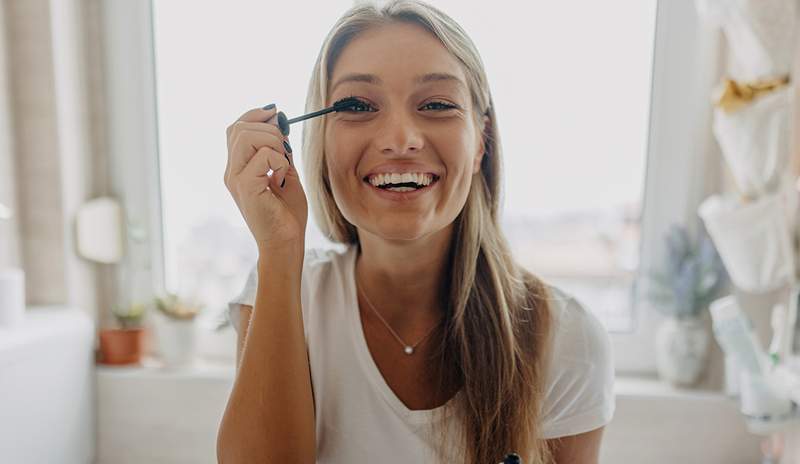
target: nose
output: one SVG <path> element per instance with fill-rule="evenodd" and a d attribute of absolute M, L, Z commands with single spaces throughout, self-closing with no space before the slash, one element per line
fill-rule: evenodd
<path fill-rule="evenodd" d="M 380 127 L 376 132 L 374 142 L 381 153 L 387 155 L 397 155 L 416 154 L 423 148 L 423 138 L 422 131 L 413 117 L 403 110 L 396 110 L 394 111 L 389 111 Z"/>

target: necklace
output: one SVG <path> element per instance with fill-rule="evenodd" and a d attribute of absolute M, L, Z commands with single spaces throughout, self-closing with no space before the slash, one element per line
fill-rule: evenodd
<path fill-rule="evenodd" d="M 414 354 L 415 348 L 432 334 L 434 329 L 438 326 L 441 321 L 433 326 L 426 336 L 413 345 L 409 345 L 402 340 L 399 336 L 385 320 L 378 311 L 377 311 L 359 285 L 357 279 L 355 279 L 356 287 L 364 298 L 368 305 L 389 330 L 398 341 L 404 348 L 405 354 L 410 355 Z"/>

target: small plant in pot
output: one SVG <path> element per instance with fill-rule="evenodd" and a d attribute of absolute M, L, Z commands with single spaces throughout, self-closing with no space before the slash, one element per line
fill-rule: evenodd
<path fill-rule="evenodd" d="M 728 277 L 723 264 L 709 236 L 703 233 L 697 241 L 692 240 L 685 226 L 673 225 L 666 236 L 667 251 L 662 270 L 648 272 L 647 276 L 649 281 L 647 297 L 661 313 L 667 316 L 659 328 L 656 337 L 657 368 L 661 378 L 677 386 L 691 386 L 696 384 L 706 365 L 711 337 L 704 317 L 710 304 L 725 286 Z"/>
<path fill-rule="evenodd" d="M 119 305 L 112 307 L 112 313 L 120 327 L 111 329 L 103 329 L 99 331 L 100 354 L 99 362 L 103 364 L 118 365 L 140 364 L 144 348 L 144 342 L 145 330 L 143 326 L 143 319 L 146 312 L 146 303 L 134 303 L 129 305 Z"/>
<path fill-rule="evenodd" d="M 196 302 L 184 299 L 173 293 L 169 293 L 164 296 L 155 298 L 154 302 L 160 316 L 155 320 L 156 337 L 160 354 L 165 365 L 173 367 L 189 366 L 194 363 L 197 348 L 196 317 L 204 306 Z"/>

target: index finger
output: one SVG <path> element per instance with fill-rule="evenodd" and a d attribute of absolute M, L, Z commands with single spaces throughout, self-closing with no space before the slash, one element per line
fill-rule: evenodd
<path fill-rule="evenodd" d="M 272 108 L 266 109 L 262 108 L 258 108 L 252 109 L 244 113 L 238 120 L 246 122 L 264 122 L 275 115 L 277 113 L 277 109 L 273 103 Z M 268 108 L 271 105 L 267 105 Z"/>

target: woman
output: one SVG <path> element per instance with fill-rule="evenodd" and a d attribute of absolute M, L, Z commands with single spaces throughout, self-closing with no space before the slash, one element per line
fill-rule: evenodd
<path fill-rule="evenodd" d="M 249 111 L 228 128 L 229 159 L 224 179 L 258 244 L 259 260 L 241 294 L 230 303 L 230 316 L 239 334 L 238 374 L 219 430 L 218 453 L 221 464 L 245 462 L 356 463 L 377 459 L 389 463 L 497 463 L 509 452 L 517 452 L 525 463 L 596 463 L 603 429 L 614 414 L 613 368 L 607 331 L 573 298 L 516 265 L 499 226 L 501 152 L 493 103 L 479 53 L 459 25 L 437 9 L 414 1 L 396 1 L 384 6 L 357 5 L 337 22 L 323 44 L 310 82 L 307 111 L 317 110 L 349 96 L 361 102 L 355 108 L 306 121 L 303 134 L 306 180 L 301 186 L 286 135 L 277 128 L 274 105 Z M 319 227 L 332 241 L 348 245 L 345 251 L 303 250 L 308 207 L 304 187 L 308 189 Z"/>

